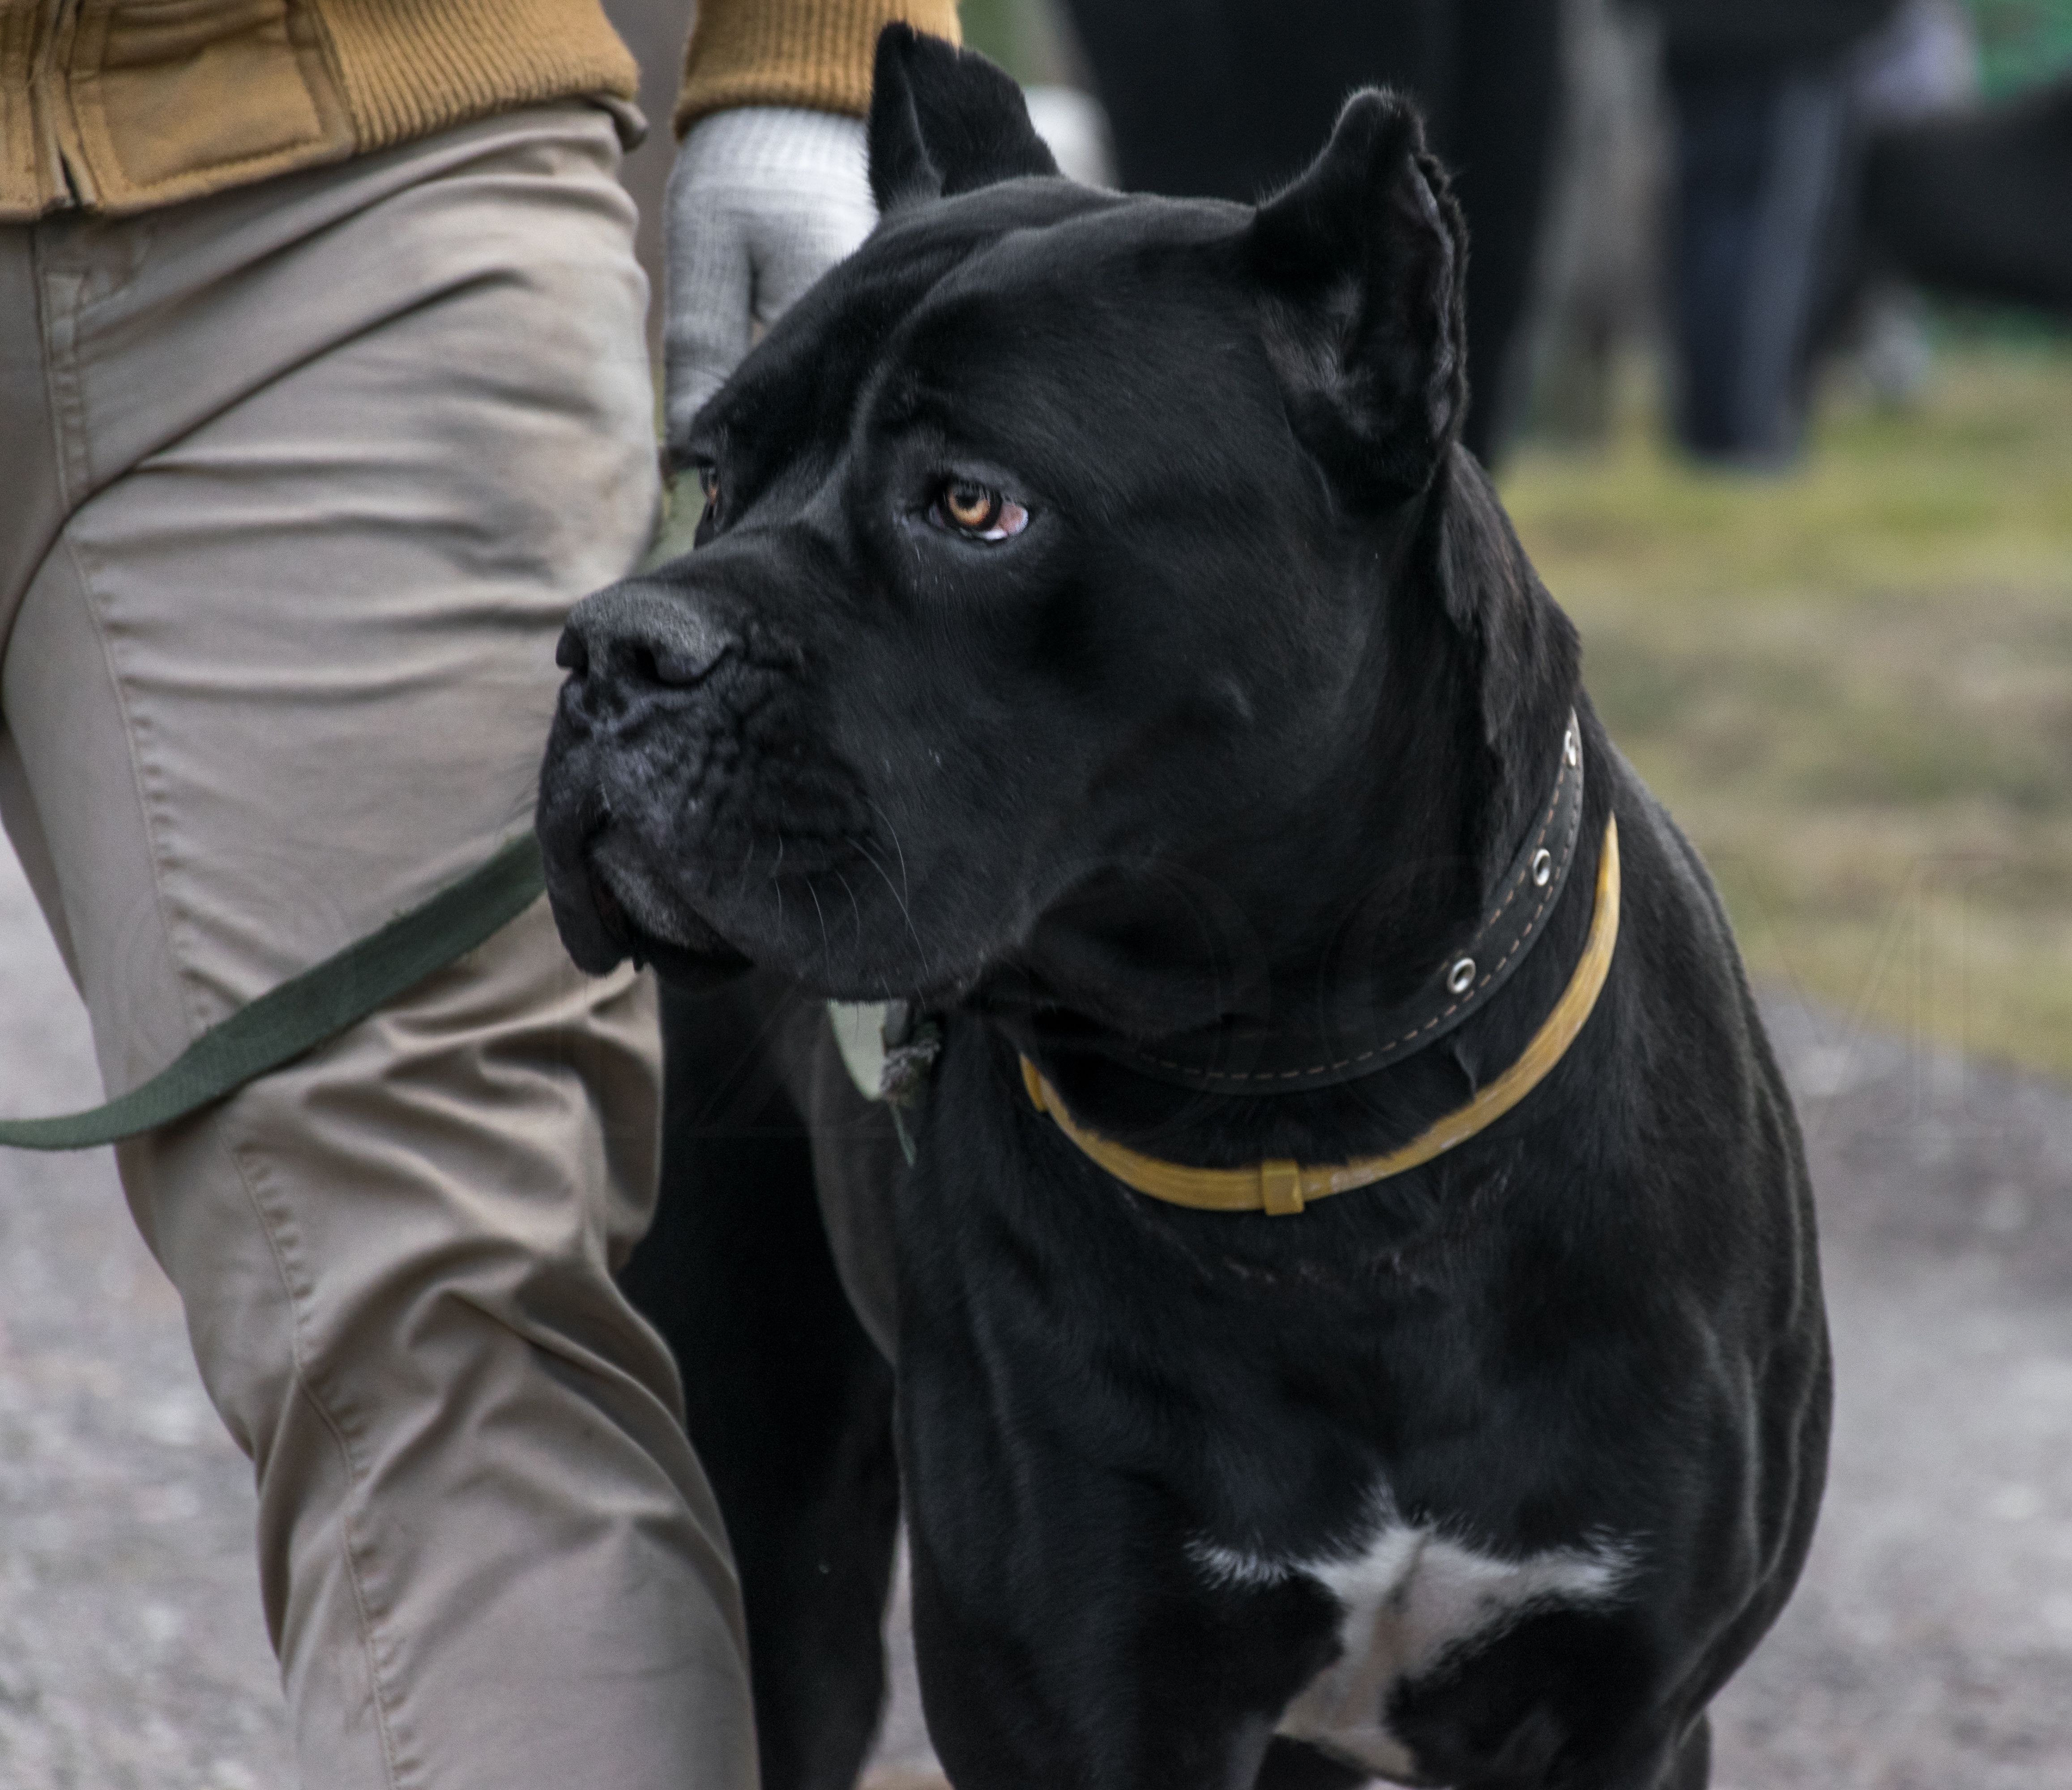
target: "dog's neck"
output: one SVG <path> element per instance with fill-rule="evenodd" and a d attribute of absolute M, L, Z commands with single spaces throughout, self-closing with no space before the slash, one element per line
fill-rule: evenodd
<path fill-rule="evenodd" d="M 1200 1092 L 1240 1094 L 1285 1094 L 1342 1084 L 1375 1074 L 1441 1041 L 1494 1000 L 1536 948 L 1564 892 L 1580 845 L 1585 781 L 1579 721 L 1572 710 L 1565 719 L 1552 786 L 1527 815 L 1525 828 L 1498 880 L 1486 888 L 1473 929 L 1450 939 L 1408 996 L 1384 1007 L 1360 1006 L 1355 998 L 1373 983 L 1359 973 L 1367 942 L 1358 911 L 1341 934 L 1344 946 L 1315 976 L 1319 997 L 1263 1020 L 1226 1014 L 1208 1026 L 1144 1041 L 1130 1041 L 1105 1028 L 1039 1017 L 1015 1027 L 1026 1044 L 1054 1058 L 1061 1053 L 1096 1055 L 1153 1080 Z"/>
<path fill-rule="evenodd" d="M 1472 937 L 1554 790 L 1578 683 L 1575 634 L 1534 575 L 1478 466 L 1458 450 L 1423 494 L 1393 519 L 1379 549 L 1360 556 L 1383 587 L 1349 593 L 1378 617 L 1330 730 L 1329 758 L 1311 765 L 1307 790 L 1266 815 L 1253 809 L 1186 861 L 1141 877 L 1118 872 L 1077 899 L 1068 922 L 1040 930 L 1025 958 L 985 986 L 992 1004 L 1067 1014 L 1075 1023 L 1141 1042 L 1225 1026 L 1341 1033 L 1359 1016 L 1399 1005 L 1424 986 L 1443 955 Z"/>
<path fill-rule="evenodd" d="M 1217 1081 L 1158 1072 L 1154 1063 L 1281 1068 L 1342 1061 L 1347 1039 L 1373 1040 L 1375 1020 L 1416 1005 L 1482 932 L 1507 880 L 1530 875 L 1536 828 L 1560 873 L 1581 835 L 1579 805 L 1561 778 L 1578 685 L 1575 635 L 1533 573 L 1478 466 L 1457 452 L 1406 518 L 1366 679 L 1368 703 L 1338 762 L 1322 768 L 1308 811 L 1286 818 L 1277 850 L 1252 840 L 1227 843 L 1202 870 L 1202 909 L 1191 939 L 1183 926 L 1135 926 L 1133 972 L 1156 952 L 1170 953 L 1119 989 L 1075 987 L 1043 965 L 989 984 L 980 1000 L 1018 1041 L 1044 1048 L 1092 1118 L 1107 1106 L 1104 1080 L 1129 1111 L 1172 1108 L 1137 1084 L 1159 1080 L 1212 1094 Z M 1457 1062 L 1438 1075 L 1397 1073 L 1404 1087 L 1432 1082 L 1433 1100 L 1455 1099 L 1463 1081 Z M 1120 1083 L 1089 1066 L 1104 1057 Z"/>

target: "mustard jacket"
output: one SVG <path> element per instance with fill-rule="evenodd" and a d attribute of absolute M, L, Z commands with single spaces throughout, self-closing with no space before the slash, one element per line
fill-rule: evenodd
<path fill-rule="evenodd" d="M 0 220 L 23 220 L 74 205 L 112 213 L 134 211 L 391 146 L 512 106 L 580 95 L 631 101 L 637 71 L 596 0 L 0 0 Z M 871 47 L 882 24 L 896 17 L 955 40 L 956 0 L 701 0 L 675 117 L 680 132 L 703 113 L 738 104 L 796 105 L 861 114 L 867 106 Z"/>

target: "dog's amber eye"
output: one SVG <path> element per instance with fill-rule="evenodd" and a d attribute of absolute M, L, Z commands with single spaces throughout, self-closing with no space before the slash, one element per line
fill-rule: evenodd
<path fill-rule="evenodd" d="M 995 521 L 1004 501 L 998 493 L 974 484 L 952 483 L 945 487 L 944 499 L 945 511 L 956 525 L 972 532 L 982 532 Z"/>
<path fill-rule="evenodd" d="M 930 515 L 938 524 L 978 540 L 1000 541 L 1018 535 L 1028 525 L 1027 509 L 989 487 L 965 479 L 950 479 L 941 487 Z"/>

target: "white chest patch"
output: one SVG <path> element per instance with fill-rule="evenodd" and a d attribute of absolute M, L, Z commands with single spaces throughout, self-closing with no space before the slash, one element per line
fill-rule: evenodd
<path fill-rule="evenodd" d="M 1199 1542 L 1190 1550 L 1207 1576 L 1222 1584 L 1266 1585 L 1301 1575 L 1323 1586 L 1344 1606 L 1340 1658 L 1308 1684 L 1285 1713 L 1279 1730 L 1384 1778 L 1416 1782 L 1415 1761 L 1386 1722 L 1387 1700 L 1397 1681 L 1419 1677 L 1455 1650 L 1493 1640 L 1523 1617 L 1547 1608 L 1598 1606 L 1614 1602 L 1633 1563 L 1631 1551 L 1610 1539 L 1507 1560 L 1462 1544 L 1433 1525 L 1410 1526 L 1390 1513 L 1363 1550 L 1312 1559 L 1276 1561 Z"/>

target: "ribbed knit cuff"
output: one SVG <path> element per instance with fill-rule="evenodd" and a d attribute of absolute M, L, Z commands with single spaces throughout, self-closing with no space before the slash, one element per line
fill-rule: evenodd
<path fill-rule="evenodd" d="M 498 111 L 582 94 L 632 100 L 639 79 L 632 59 L 594 0 L 314 0 L 334 44 L 358 150 L 378 149 Z"/>
<path fill-rule="evenodd" d="M 0 6 L 0 220 L 10 222 L 31 219 L 65 204 L 68 195 L 54 132 L 39 129 L 38 106 L 31 96 L 45 18 L 42 8 Z"/>
<path fill-rule="evenodd" d="M 917 30 L 956 43 L 960 41 L 956 0 L 701 0 L 686 55 L 684 80 L 673 119 L 680 138 L 700 116 L 741 105 L 779 105 L 863 115 L 868 111 L 873 58 L 878 35 L 886 23 L 903 19 Z"/>

